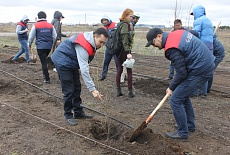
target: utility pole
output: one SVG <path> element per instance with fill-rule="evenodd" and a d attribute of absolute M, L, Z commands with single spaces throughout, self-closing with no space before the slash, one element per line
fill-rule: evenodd
<path fill-rule="evenodd" d="M 85 25 L 86 23 L 86 13 L 85 15 Z"/>

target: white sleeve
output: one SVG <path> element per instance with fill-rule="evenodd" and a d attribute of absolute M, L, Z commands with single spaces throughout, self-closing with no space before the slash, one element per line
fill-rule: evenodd
<path fill-rule="evenodd" d="M 33 25 L 29 34 L 28 45 L 30 48 L 36 35 L 36 30 L 34 25 Z"/>
<path fill-rule="evenodd" d="M 86 86 L 89 90 L 90 91 L 96 90 L 95 85 L 90 75 L 89 70 L 89 65 L 88 60 L 89 62 L 89 57 L 88 53 L 84 48 L 77 44 L 76 43 L 75 48 L 77 56 L 78 62 L 80 69 L 82 77 Z"/>

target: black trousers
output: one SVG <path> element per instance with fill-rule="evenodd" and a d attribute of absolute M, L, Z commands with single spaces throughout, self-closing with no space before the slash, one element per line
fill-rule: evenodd
<path fill-rule="evenodd" d="M 83 113 L 83 107 L 81 106 L 82 100 L 80 96 L 81 92 L 81 87 L 79 71 L 78 69 L 72 69 L 60 68 L 57 66 L 55 66 L 60 80 L 62 89 L 64 104 L 64 116 L 68 119 L 73 117 L 73 115 L 72 111 L 73 111 L 75 116 L 80 115 Z"/>
<path fill-rule="evenodd" d="M 37 52 L 41 62 L 43 74 L 45 80 L 47 81 L 51 80 L 50 79 L 48 71 L 47 61 L 46 60 L 51 50 L 52 49 L 37 49 Z"/>

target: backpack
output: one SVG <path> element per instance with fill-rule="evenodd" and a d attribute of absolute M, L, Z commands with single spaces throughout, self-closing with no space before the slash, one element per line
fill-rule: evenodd
<path fill-rule="evenodd" d="M 121 25 L 125 23 L 124 21 L 120 22 L 119 22 L 116 27 L 117 28 L 112 29 L 110 34 L 108 40 L 106 44 L 106 46 L 108 50 L 111 55 L 119 55 L 123 47 L 120 37 Z"/>

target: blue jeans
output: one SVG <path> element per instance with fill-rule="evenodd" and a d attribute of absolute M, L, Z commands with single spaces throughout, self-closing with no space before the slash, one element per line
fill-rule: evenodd
<path fill-rule="evenodd" d="M 178 85 L 174 91 L 173 92 L 170 98 L 170 104 L 172 108 L 175 119 L 178 126 L 178 132 L 180 136 L 187 137 L 189 136 L 189 129 L 195 129 L 195 119 L 193 107 L 190 99 L 190 95 L 196 90 L 199 88 L 211 78 L 213 74 L 213 70 L 211 70 L 211 71 L 205 74 L 197 76 L 188 76 L 188 78 Z"/>
<path fill-rule="evenodd" d="M 117 62 L 116 55 L 111 55 L 108 50 L 106 47 L 106 49 L 104 59 L 103 69 L 102 72 L 101 77 L 105 78 L 107 76 L 109 65 L 111 61 L 112 57 L 114 57 L 114 61 L 116 65 L 116 70 L 118 67 Z"/>
<path fill-rule="evenodd" d="M 207 92 L 211 92 L 210 91 L 213 83 L 214 73 L 212 77 L 210 80 L 208 80 Z M 216 62 L 215 65 L 215 71 L 216 69 L 219 64 L 219 62 Z"/>
<path fill-rule="evenodd" d="M 200 91 L 201 95 L 206 96 L 208 91 L 209 93 L 210 91 L 212 86 L 214 75 L 214 73 L 213 73 L 212 77 L 199 89 L 201 89 L 201 93 Z M 193 94 L 194 96 L 198 96 L 199 94 L 198 90 L 196 90 Z M 215 66 L 214 70 L 215 72 L 215 70 L 217 67 L 219 63 L 215 63 Z"/>
<path fill-rule="evenodd" d="M 80 96 L 81 92 L 81 85 L 80 81 L 79 70 L 75 68 L 76 69 L 69 69 L 59 68 L 58 65 L 55 66 L 58 74 L 62 89 L 64 104 L 64 115 L 66 119 L 73 118 L 73 116 L 72 109 L 74 113 L 74 115 L 79 115 L 83 113 L 83 107 L 81 106 L 82 100 Z"/>
<path fill-rule="evenodd" d="M 30 62 L 29 52 L 27 42 L 27 40 L 19 40 L 19 42 L 21 45 L 21 50 L 16 54 L 12 60 L 17 60 L 24 52 L 25 54 L 27 63 L 28 62 Z"/>
<path fill-rule="evenodd" d="M 193 96 L 199 96 L 199 90 L 200 88 L 200 95 L 205 96 L 207 95 L 208 81 L 206 83 L 202 85 L 202 86 L 195 91 L 193 92 Z M 211 79 L 210 78 L 210 80 L 211 80 Z"/>
<path fill-rule="evenodd" d="M 169 77 L 173 78 L 174 76 L 174 67 L 170 62 L 169 71 Z"/>

